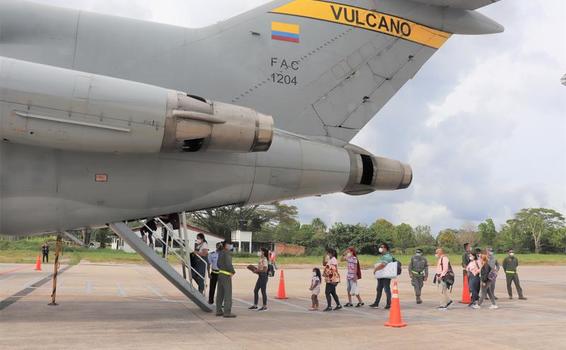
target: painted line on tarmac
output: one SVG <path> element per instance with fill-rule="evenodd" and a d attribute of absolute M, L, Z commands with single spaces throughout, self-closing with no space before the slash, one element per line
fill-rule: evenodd
<path fill-rule="evenodd" d="M 32 284 L 9 297 L 1 301 L 0 302 L 0 311 L 5 309 L 31 293 L 46 283 L 52 280 L 52 274 L 50 274 L 37 281 Z M 58 272 L 59 275 L 63 274 L 66 271 L 72 267 L 71 265 L 67 265 Z"/>
<path fill-rule="evenodd" d="M 0 276 L 5 275 L 6 275 L 19 271 L 23 270 L 27 268 L 31 268 L 33 266 L 25 265 L 27 266 L 22 266 L 17 268 L 6 271 L 2 271 L 0 272 Z"/>
<path fill-rule="evenodd" d="M 126 297 L 128 296 L 126 292 L 120 283 L 117 282 L 116 284 L 118 291 L 118 295 L 122 297 Z"/>
<path fill-rule="evenodd" d="M 92 284 L 92 283 L 89 279 L 87 282 L 86 280 L 85 287 L 85 293 L 88 294 L 92 294 L 93 289 Z"/>
<path fill-rule="evenodd" d="M 162 301 L 165 301 L 170 302 L 170 300 L 163 295 L 157 288 L 151 285 L 147 285 L 146 287 L 154 294 L 160 298 L 161 298 Z"/>

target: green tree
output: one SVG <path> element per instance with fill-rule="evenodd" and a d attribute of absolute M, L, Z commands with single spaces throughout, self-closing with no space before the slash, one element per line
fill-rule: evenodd
<path fill-rule="evenodd" d="M 414 231 L 416 247 L 417 246 L 421 247 L 426 246 L 434 246 L 436 245 L 436 241 L 431 232 L 431 226 L 420 225 L 416 227 L 415 227 Z"/>
<path fill-rule="evenodd" d="M 94 231 L 95 240 L 100 243 L 100 249 L 104 249 L 108 246 L 107 245 L 111 243 L 111 233 L 109 228 L 101 228 L 103 229 L 98 229 Z"/>
<path fill-rule="evenodd" d="M 437 243 L 438 247 L 444 248 L 444 249 L 452 251 L 457 251 L 459 248 L 459 242 L 457 236 L 457 232 L 454 230 L 450 229 L 446 229 L 442 231 L 441 231 L 437 237 Z"/>
<path fill-rule="evenodd" d="M 393 240 L 395 233 L 395 225 L 384 219 L 380 219 L 370 226 L 370 230 L 374 233 L 375 244 L 377 245 L 382 242 L 389 243 L 393 242 Z"/>
<path fill-rule="evenodd" d="M 402 253 L 405 254 L 407 248 L 415 246 L 415 238 L 413 228 L 408 224 L 403 223 L 395 227 L 395 232 L 393 241 L 395 246 L 401 249 Z"/>
<path fill-rule="evenodd" d="M 532 208 L 528 209 L 522 209 L 519 213 L 515 214 L 515 218 L 508 221 L 509 224 L 514 224 L 531 236 L 535 249 L 535 253 L 539 254 L 542 250 L 542 240 L 545 235 L 554 230 L 561 229 L 564 225 L 565 219 L 563 215 L 552 209 L 540 208 Z"/>
<path fill-rule="evenodd" d="M 490 218 L 486 220 L 485 221 L 485 222 L 480 223 L 478 227 L 479 229 L 480 240 L 481 244 L 491 246 L 493 246 L 495 242 L 497 234 L 497 231 L 494 223 L 492 219 Z"/>

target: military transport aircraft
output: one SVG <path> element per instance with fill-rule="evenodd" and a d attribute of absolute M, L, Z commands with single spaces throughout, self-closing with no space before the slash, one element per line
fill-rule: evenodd
<path fill-rule="evenodd" d="M 215 25 L 197 30 L 42 5 L 26 1 L 0 0 L 0 232 L 14 236 L 55 232 L 234 204 L 250 204 L 342 192 L 356 196 L 379 190 L 395 190 L 409 188 L 414 176 L 409 165 L 373 155 L 349 142 L 453 34 L 488 34 L 502 32 L 503 27 L 475 10 L 498 0 L 277 0 Z"/>

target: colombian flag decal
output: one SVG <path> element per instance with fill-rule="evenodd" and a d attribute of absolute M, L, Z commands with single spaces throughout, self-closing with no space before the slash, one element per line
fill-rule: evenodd
<path fill-rule="evenodd" d="M 279 22 L 272 22 L 272 40 L 287 41 L 285 42 L 300 43 L 300 25 L 295 24 L 291 24 Z"/>

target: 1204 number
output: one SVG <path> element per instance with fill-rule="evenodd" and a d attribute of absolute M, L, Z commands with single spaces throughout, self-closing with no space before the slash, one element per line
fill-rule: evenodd
<path fill-rule="evenodd" d="M 298 77 L 279 73 L 273 73 L 271 76 L 272 82 L 277 84 L 290 85 L 297 85 L 297 78 Z"/>

